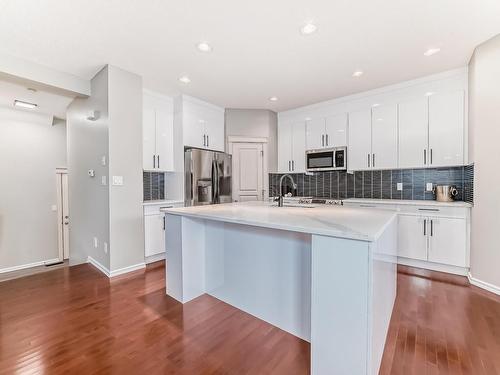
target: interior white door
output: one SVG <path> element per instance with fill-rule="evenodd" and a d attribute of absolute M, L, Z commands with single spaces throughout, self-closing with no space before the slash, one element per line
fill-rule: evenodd
<path fill-rule="evenodd" d="M 427 260 L 427 227 L 428 222 L 425 217 L 412 215 L 402 215 L 400 214 L 398 218 L 398 256 L 419 260 Z"/>
<path fill-rule="evenodd" d="M 292 172 L 297 173 L 301 173 L 305 172 L 305 161 L 306 141 L 306 137 L 305 122 L 299 122 L 292 125 Z"/>
<path fill-rule="evenodd" d="M 325 139 L 326 147 L 340 147 L 347 146 L 347 114 L 334 115 L 336 116 L 327 117 L 325 121 Z"/>
<path fill-rule="evenodd" d="M 233 148 L 232 160 L 233 162 L 233 201 L 250 201 L 263 200 L 265 194 L 263 180 L 263 143 L 234 143 Z"/>
<path fill-rule="evenodd" d="M 278 173 L 287 173 L 291 171 L 292 149 L 292 124 L 286 124 L 279 125 L 278 130 Z"/>
<path fill-rule="evenodd" d="M 426 166 L 429 160 L 428 149 L 428 101 L 427 97 L 421 97 L 416 99 L 399 103 L 398 107 L 399 117 L 399 168 L 416 168 Z"/>
<path fill-rule="evenodd" d="M 390 169 L 398 167 L 398 130 L 397 105 L 392 104 L 390 105 L 382 105 L 372 109 L 372 168 L 379 169 Z"/>
<path fill-rule="evenodd" d="M 464 267 L 468 266 L 466 259 L 466 220 L 458 218 L 429 218 L 429 247 L 428 260 L 434 262 L 446 264 L 455 266 Z"/>
<path fill-rule="evenodd" d="M 63 224 L 62 233 L 63 255 L 63 259 L 69 259 L 69 222 L 70 218 L 69 213 L 68 177 L 67 173 L 61 174 L 61 184 L 62 214 Z"/>
<path fill-rule="evenodd" d="M 161 253 L 165 251 L 165 245 L 164 214 L 156 214 L 152 215 L 144 215 L 145 241 L 145 255 L 146 257 L 154 255 Z"/>
<path fill-rule="evenodd" d="M 429 97 L 429 139 L 430 165 L 435 167 L 444 166 L 463 165 L 464 161 L 464 142 L 463 138 L 464 120 L 464 91 L 440 94 L 436 94 Z"/>
<path fill-rule="evenodd" d="M 348 168 L 350 170 L 361 170 L 371 168 L 371 109 L 365 109 L 365 110 L 349 113 L 348 138 L 348 152 L 347 156 Z"/>
<path fill-rule="evenodd" d="M 313 149 L 318 149 L 326 147 L 325 120 L 324 118 L 319 118 L 306 121 L 306 147 L 308 150 Z"/>
<path fill-rule="evenodd" d="M 143 170 L 152 170 L 156 168 L 156 123 L 155 108 L 146 97 L 144 97 L 143 116 Z"/>
<path fill-rule="evenodd" d="M 167 110 L 158 108 L 155 112 L 156 122 L 156 153 L 157 157 L 156 164 L 156 168 L 163 171 L 174 171 L 173 144 L 173 114 Z"/>

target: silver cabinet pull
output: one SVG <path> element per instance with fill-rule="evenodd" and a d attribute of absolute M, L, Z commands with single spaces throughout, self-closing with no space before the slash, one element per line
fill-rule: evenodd
<path fill-rule="evenodd" d="M 426 236 L 426 226 L 427 220 L 425 219 L 424 218 L 423 231 L 424 236 Z"/>
<path fill-rule="evenodd" d="M 159 169 L 160 167 L 160 157 L 161 156 L 157 155 L 157 165 Z"/>
<path fill-rule="evenodd" d="M 156 168 L 156 155 L 153 155 L 153 168 Z"/>
<path fill-rule="evenodd" d="M 432 166 L 433 162 L 433 150 L 431 147 L 430 152 L 430 163 Z"/>
<path fill-rule="evenodd" d="M 370 167 L 370 154 L 366 155 L 368 156 L 368 167 Z"/>
<path fill-rule="evenodd" d="M 425 166 L 427 162 L 426 159 L 427 159 L 426 156 L 426 149 L 423 150 L 424 160 L 424 164 Z"/>
<path fill-rule="evenodd" d="M 207 145 L 205 146 L 209 147 L 209 136 L 207 135 L 206 137 L 207 141 Z"/>
<path fill-rule="evenodd" d="M 433 221 L 431 218 L 430 222 L 431 228 L 430 235 L 433 236 Z"/>
<path fill-rule="evenodd" d="M 375 167 L 375 155 L 373 152 L 372 157 L 372 167 Z"/>
<path fill-rule="evenodd" d="M 165 231 L 166 228 L 165 219 L 166 218 L 164 214 L 163 219 L 163 230 Z"/>
<path fill-rule="evenodd" d="M 325 144 L 325 136 L 326 135 L 322 134 L 322 145 L 324 148 Z"/>
<path fill-rule="evenodd" d="M 294 160 L 292 160 L 292 171 L 294 171 Z"/>
<path fill-rule="evenodd" d="M 291 171 L 291 161 L 288 161 L 288 170 Z"/>
<path fill-rule="evenodd" d="M 326 134 L 326 145 L 327 147 L 329 143 L 328 140 L 328 134 Z"/>
<path fill-rule="evenodd" d="M 205 148 L 206 144 L 206 136 L 204 133 L 203 138 L 203 145 Z"/>

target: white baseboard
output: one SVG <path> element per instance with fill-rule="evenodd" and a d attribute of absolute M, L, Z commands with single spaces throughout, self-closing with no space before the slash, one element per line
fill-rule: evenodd
<path fill-rule="evenodd" d="M 92 264 L 95 267 L 103 273 L 108 277 L 110 278 L 130 272 L 145 268 L 145 264 L 144 262 L 126 267 L 119 269 L 111 271 L 93 258 L 89 256 L 88 259 L 88 263 Z"/>
<path fill-rule="evenodd" d="M 165 259 L 165 252 L 163 252 L 161 253 L 149 256 L 145 258 L 145 263 L 148 264 L 163 260 Z"/>
<path fill-rule="evenodd" d="M 99 262 L 90 256 L 88 256 L 87 262 L 94 266 L 96 268 L 103 273 L 108 277 L 110 277 L 110 273 L 109 269 L 104 266 Z"/>
<path fill-rule="evenodd" d="M 0 269 L 0 273 L 4 273 L 16 271 L 29 268 L 50 264 L 54 263 L 59 262 L 59 258 L 55 258 L 53 259 L 52 259 L 41 261 L 31 263 L 27 264 L 10 267 Z"/>
<path fill-rule="evenodd" d="M 114 277 L 120 275 L 130 272 L 142 269 L 146 266 L 144 262 L 137 264 L 126 267 L 119 269 L 111 271 L 110 276 L 110 277 Z"/>
<path fill-rule="evenodd" d="M 480 280 L 473 277 L 469 271 L 468 276 L 469 282 L 473 285 L 486 290 L 495 294 L 500 295 L 500 287 Z"/>
<path fill-rule="evenodd" d="M 435 271 L 449 273 L 458 275 L 463 276 L 468 276 L 469 270 L 468 268 L 454 266 L 425 261 L 418 260 L 401 257 L 398 257 L 398 264 L 404 265 L 412 267 L 427 269 Z"/>

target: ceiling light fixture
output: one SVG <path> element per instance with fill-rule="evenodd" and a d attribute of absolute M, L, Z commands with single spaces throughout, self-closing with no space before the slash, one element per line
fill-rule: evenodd
<path fill-rule="evenodd" d="M 427 56 L 428 57 L 438 53 L 442 49 L 438 48 L 432 48 L 428 49 L 428 50 L 424 52 L 424 56 Z"/>
<path fill-rule="evenodd" d="M 269 98 L 270 101 L 274 101 L 273 102 L 278 100 L 279 99 L 275 96 L 273 96 Z"/>
<path fill-rule="evenodd" d="M 302 26 L 300 30 L 303 35 L 308 35 L 313 33 L 317 30 L 317 26 L 314 24 L 310 22 L 309 22 Z"/>
<path fill-rule="evenodd" d="M 355 77 L 359 77 L 363 75 L 363 71 L 359 70 L 354 72 L 353 72 L 352 76 Z"/>
<path fill-rule="evenodd" d="M 381 105 L 378 103 L 376 103 L 371 106 L 374 108 L 378 107 Z"/>
<path fill-rule="evenodd" d="M 190 78 L 187 76 L 181 76 L 179 79 L 179 81 L 185 84 L 187 84 L 191 82 Z"/>
<path fill-rule="evenodd" d="M 197 49 L 202 52 L 210 52 L 212 51 L 212 47 L 206 42 L 201 42 L 197 44 Z"/>
<path fill-rule="evenodd" d="M 425 93 L 425 97 L 426 95 L 428 97 L 433 95 L 435 93 L 433 92 L 429 92 Z"/>
<path fill-rule="evenodd" d="M 15 100 L 14 102 L 14 106 L 29 109 L 33 109 L 37 108 L 38 105 L 33 103 L 26 102 L 18 100 Z"/>

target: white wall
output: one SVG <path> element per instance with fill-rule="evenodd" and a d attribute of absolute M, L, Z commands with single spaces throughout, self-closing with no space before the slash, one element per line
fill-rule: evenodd
<path fill-rule="evenodd" d="M 58 258 L 57 229 L 57 216 L 51 207 L 57 204 L 55 168 L 66 166 L 66 127 L 64 122 L 52 126 L 47 117 L 32 115 L 10 109 L 0 109 L 0 180 L 0 270 Z"/>
<path fill-rule="evenodd" d="M 110 267 L 111 271 L 139 264 L 144 262 L 143 207 L 142 209 L 143 191 L 142 166 L 142 78 L 136 74 L 130 73 L 109 65 L 108 73 L 109 90 L 108 94 L 109 114 L 109 176 L 123 176 L 123 186 L 114 186 L 110 184 L 109 200 L 110 218 Z"/>
<path fill-rule="evenodd" d="M 469 65 L 469 148 L 470 156 L 474 163 L 474 207 L 472 211 L 471 234 L 471 274 L 472 278 L 491 284 L 500 292 L 500 246 L 498 242 L 498 231 L 500 227 L 500 196 L 499 192 L 500 178 L 498 171 L 500 160 L 500 149 L 498 145 L 500 134 L 500 35 L 477 47 Z"/>
<path fill-rule="evenodd" d="M 226 109 L 225 114 L 226 151 L 228 150 L 227 141 L 227 137 L 231 136 L 264 137 L 268 138 L 268 166 L 269 172 L 277 171 L 277 114 L 271 110 L 248 109 Z"/>
<path fill-rule="evenodd" d="M 101 185 L 101 176 L 109 177 L 108 166 L 101 165 L 101 160 L 104 155 L 108 161 L 108 128 L 109 124 L 108 113 L 108 71 L 105 67 L 91 80 L 92 94 L 89 98 L 76 98 L 69 107 L 67 113 L 68 135 L 68 174 L 70 225 L 70 264 L 76 264 L 86 262 L 89 255 L 109 270 L 110 264 L 110 256 L 104 252 L 104 242 L 109 243 L 109 193 L 108 186 Z M 92 109 L 101 112 L 98 121 L 90 121 L 85 118 Z M 99 241 L 98 248 L 93 247 L 93 237 L 97 237 Z M 86 172 L 90 169 L 95 170 L 95 177 L 91 178 Z"/>

